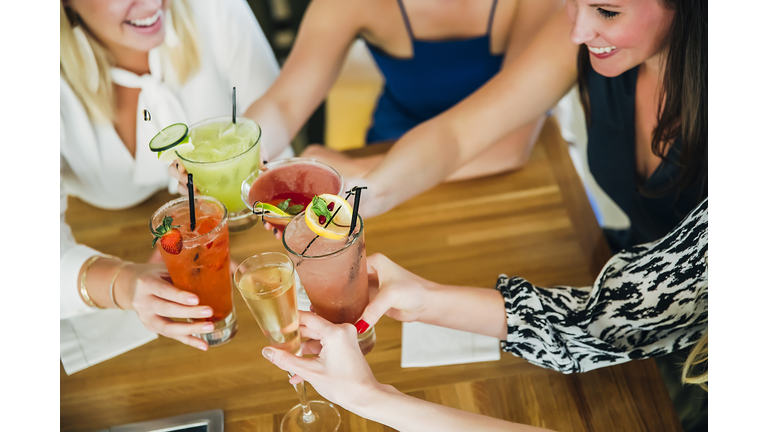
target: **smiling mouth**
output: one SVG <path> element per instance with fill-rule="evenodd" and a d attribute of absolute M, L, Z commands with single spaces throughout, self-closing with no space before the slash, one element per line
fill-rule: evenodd
<path fill-rule="evenodd" d="M 160 18 L 163 14 L 162 9 L 158 9 L 156 13 L 149 17 L 145 18 L 126 21 L 129 24 L 133 26 L 142 28 L 143 27 L 149 27 L 155 24 Z"/>
<path fill-rule="evenodd" d="M 612 51 L 618 49 L 614 46 L 606 47 L 592 47 L 588 46 L 589 51 L 595 54 L 606 54 L 612 52 Z"/>

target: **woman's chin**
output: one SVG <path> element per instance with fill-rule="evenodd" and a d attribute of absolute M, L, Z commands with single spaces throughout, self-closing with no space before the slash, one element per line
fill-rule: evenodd
<path fill-rule="evenodd" d="M 163 37 L 155 37 L 151 39 L 137 40 L 134 39 L 129 46 L 132 50 L 142 52 L 148 52 L 153 49 L 158 47 L 164 43 L 164 34 Z"/>
<path fill-rule="evenodd" d="M 594 58 L 594 56 L 590 56 L 590 60 L 593 70 L 603 76 L 611 78 L 616 77 L 622 74 L 632 68 L 625 67 L 620 65 L 611 58 L 603 60 Z"/>

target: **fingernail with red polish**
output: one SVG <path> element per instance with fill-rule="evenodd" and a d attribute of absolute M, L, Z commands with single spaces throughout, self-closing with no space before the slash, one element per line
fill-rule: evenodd
<path fill-rule="evenodd" d="M 269 348 L 264 348 L 262 351 L 263 356 L 268 360 L 271 362 L 272 362 L 273 354 L 272 350 Z"/>
<path fill-rule="evenodd" d="M 363 320 L 359 320 L 355 325 L 356 330 L 357 328 L 357 333 L 360 334 L 364 333 L 369 327 L 370 325 L 365 321 Z"/>

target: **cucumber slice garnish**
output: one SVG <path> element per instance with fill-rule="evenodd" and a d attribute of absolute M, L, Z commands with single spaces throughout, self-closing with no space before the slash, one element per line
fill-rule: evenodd
<path fill-rule="evenodd" d="M 178 145 L 189 141 L 188 136 L 189 129 L 188 126 L 182 123 L 177 123 L 166 127 L 151 140 L 149 144 L 150 149 L 154 152 L 162 152 L 170 149 Z"/>

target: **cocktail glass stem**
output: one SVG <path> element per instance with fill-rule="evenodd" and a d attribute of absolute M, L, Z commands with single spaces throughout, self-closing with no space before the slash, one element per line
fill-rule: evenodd
<path fill-rule="evenodd" d="M 294 386 L 299 396 L 300 402 L 302 408 L 303 414 L 302 420 L 306 423 L 310 423 L 316 420 L 315 416 L 310 409 L 306 393 L 305 383 L 302 381 Z M 289 373 L 289 376 L 293 377 L 293 374 Z"/>

